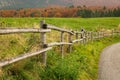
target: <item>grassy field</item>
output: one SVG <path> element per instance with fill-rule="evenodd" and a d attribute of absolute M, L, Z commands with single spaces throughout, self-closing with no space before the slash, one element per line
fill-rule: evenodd
<path fill-rule="evenodd" d="M 60 49 L 56 48 L 54 49 L 57 51 L 52 50 L 48 52 L 48 58 L 47 67 L 45 68 L 42 67 L 40 62 L 41 58 L 40 56 L 37 56 L 23 60 L 11 65 L 4 67 L 0 72 L 0 80 L 97 80 L 98 70 L 98 62 L 101 50 L 107 46 L 120 41 L 119 36 L 114 36 L 116 37 L 111 37 L 100 39 L 102 40 L 97 40 L 93 42 L 87 42 L 89 43 L 85 45 L 75 44 L 73 47 L 73 52 L 69 54 L 67 52 L 64 59 L 61 59 L 61 57 L 58 50 Z M 6 59 L 11 57 L 12 56 L 16 56 L 16 55 L 28 52 L 34 51 L 38 49 L 39 49 L 39 42 L 40 44 L 39 38 L 39 34 L 15 34 L 11 35 L 0 35 L 0 59 Z M 81 26 L 86 29 L 89 30 L 98 30 L 102 28 L 107 29 L 113 29 L 117 28 L 120 23 L 120 18 L 44 18 L 47 21 L 45 22 L 51 24 L 64 28 L 71 29 L 71 28 L 75 30 L 78 29 L 79 31 Z M 39 24 L 40 20 L 43 20 L 43 18 L 1 18 L 0 19 L 1 28 L 6 27 L 39 27 Z M 55 39 L 56 38 L 56 34 L 52 34 L 48 36 L 53 38 L 55 38 L 49 41 L 51 41 Z"/>
<path fill-rule="evenodd" d="M 35 26 L 40 24 L 38 23 L 42 20 L 45 20 L 46 22 L 47 23 L 55 25 L 61 27 L 76 29 L 80 29 L 80 27 L 82 27 L 88 30 L 93 30 L 97 29 L 102 28 L 110 29 L 115 28 L 120 24 L 120 17 L 115 17 L 117 18 L 112 17 L 114 18 L 0 18 L 0 21 L 1 23 L 4 22 L 3 25 L 3 26 L 8 25 L 11 27 L 17 27 L 15 26 L 20 27 L 37 27 Z"/>

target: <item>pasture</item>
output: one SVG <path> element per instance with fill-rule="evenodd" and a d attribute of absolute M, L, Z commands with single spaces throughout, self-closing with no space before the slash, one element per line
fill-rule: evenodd
<path fill-rule="evenodd" d="M 0 73 L 1 74 L 0 78 L 3 80 L 96 80 L 97 78 L 98 62 L 100 53 L 102 50 L 104 48 L 109 45 L 120 41 L 119 38 L 119 36 L 115 36 L 113 37 L 109 37 L 94 41 L 95 42 L 89 42 L 86 44 L 85 45 L 77 44 L 74 45 L 73 50 L 70 54 L 66 53 L 65 58 L 63 59 L 59 56 L 60 54 L 57 47 L 55 47 L 55 49 L 48 52 L 48 54 L 47 67 L 45 68 L 42 67 L 40 62 L 41 56 L 38 56 L 26 59 L 22 61 L 20 61 L 16 63 L 3 68 L 1 72 Z M 21 28 L 22 27 L 26 28 L 30 27 L 37 28 L 39 27 L 39 22 L 44 19 L 46 22 L 46 23 L 55 25 L 59 27 L 65 28 L 67 29 L 80 30 L 81 27 L 87 30 L 91 30 L 95 31 L 103 29 L 116 29 L 120 23 L 120 19 L 119 17 L 117 18 L 0 18 L 0 22 L 1 28 L 8 27 L 17 27 Z M 15 56 L 22 53 L 29 52 L 33 51 L 38 49 L 39 43 L 39 34 L 33 35 L 35 34 L 23 34 L 17 35 L 19 34 L 14 34 L 9 36 L 5 35 L 0 35 L 0 59 L 7 59 L 12 56 Z M 49 41 L 57 40 L 56 35 L 57 34 L 60 34 L 56 32 L 56 34 L 53 33 L 52 32 L 49 38 Z M 57 52 L 53 51 L 56 50 Z"/>

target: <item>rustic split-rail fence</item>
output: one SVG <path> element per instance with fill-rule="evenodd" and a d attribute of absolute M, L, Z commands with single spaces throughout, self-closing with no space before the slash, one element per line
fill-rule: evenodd
<path fill-rule="evenodd" d="M 0 67 L 2 67 L 16 62 L 24 59 L 30 57 L 37 55 L 42 54 L 42 63 L 45 67 L 46 65 L 47 55 L 47 51 L 52 49 L 53 46 L 60 46 L 60 48 L 62 59 L 64 56 L 64 45 L 68 45 L 69 46 L 68 50 L 70 53 L 72 49 L 72 45 L 75 43 L 82 42 L 80 43 L 84 44 L 88 41 L 92 41 L 96 39 L 102 38 L 108 36 L 114 36 L 114 34 L 119 33 L 120 33 L 118 30 L 113 30 L 109 33 L 108 33 L 101 31 L 97 32 L 87 31 L 84 29 L 79 30 L 81 31 L 76 31 L 64 29 L 51 25 L 47 24 L 45 24 L 45 21 L 40 21 L 40 28 L 0 28 L 0 35 L 5 35 L 19 33 L 40 33 L 41 36 L 40 37 L 41 41 L 40 39 L 42 46 L 41 44 L 42 49 L 38 51 L 31 53 L 27 53 L 19 55 L 15 57 L 13 57 L 9 59 L 5 60 L 1 60 L 0 63 Z M 51 30 L 55 30 L 61 32 L 61 38 L 60 42 L 45 43 L 47 42 L 46 39 L 47 38 L 46 33 L 53 31 Z M 64 33 L 70 34 L 69 35 L 69 42 L 64 42 Z M 72 38 L 74 35 L 76 38 L 74 41 Z"/>

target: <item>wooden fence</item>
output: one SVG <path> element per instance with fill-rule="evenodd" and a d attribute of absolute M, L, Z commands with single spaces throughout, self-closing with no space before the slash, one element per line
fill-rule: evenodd
<path fill-rule="evenodd" d="M 68 50 L 70 53 L 72 49 L 72 45 L 75 43 L 82 42 L 80 43 L 84 44 L 89 41 L 92 41 L 96 39 L 102 38 L 108 36 L 112 36 L 116 33 L 118 33 L 119 35 L 120 32 L 116 30 L 113 30 L 108 33 L 106 32 L 100 31 L 102 32 L 97 32 L 87 31 L 83 29 L 82 29 L 79 31 L 68 30 L 57 27 L 52 25 L 46 24 L 45 25 L 45 21 L 41 21 L 40 23 L 40 27 L 39 29 L 37 28 L 0 28 L 0 35 L 12 34 L 19 33 L 40 33 L 41 37 L 40 40 L 41 38 L 41 42 L 42 46 L 41 44 L 42 49 L 33 53 L 28 53 L 19 55 L 15 57 L 13 57 L 9 59 L 5 60 L 1 60 L 0 63 L 0 67 L 2 67 L 15 62 L 22 60 L 26 58 L 41 54 L 42 54 L 42 62 L 44 66 L 46 66 L 47 54 L 46 52 L 49 50 L 51 50 L 53 46 L 60 46 L 60 48 L 62 59 L 64 56 L 64 45 L 68 45 L 69 46 Z M 46 43 L 46 38 L 47 38 L 46 34 L 47 32 L 51 32 L 51 30 L 55 30 L 61 32 L 61 38 L 60 42 L 58 42 Z M 64 34 L 67 33 L 69 36 L 69 42 L 64 42 L 64 36 L 65 38 Z M 73 40 L 72 36 L 73 38 L 73 35 L 76 39 Z"/>

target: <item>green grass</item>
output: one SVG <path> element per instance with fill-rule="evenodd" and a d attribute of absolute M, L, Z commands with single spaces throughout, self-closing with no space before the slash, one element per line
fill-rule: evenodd
<path fill-rule="evenodd" d="M 85 45 L 83 45 L 75 44 L 73 47 L 73 52 L 69 54 L 68 52 L 67 54 L 66 52 L 64 60 L 63 58 L 62 60 L 59 52 L 59 48 L 55 48 L 55 49 L 48 52 L 47 65 L 46 69 L 42 67 L 40 62 L 41 58 L 41 56 L 37 56 L 23 60 L 11 65 L 7 66 L 3 68 L 2 72 L 0 72 L 0 80 L 97 80 L 98 72 L 98 63 L 101 50 L 107 46 L 120 41 L 119 39 L 120 38 L 116 36 L 114 37 L 110 37 L 97 40 L 93 42 L 89 42 Z M 0 34 L 0 59 L 6 59 L 12 56 L 16 56 L 16 55 L 24 53 L 33 51 L 33 52 L 39 48 L 40 39 L 39 34 L 14 34 L 12 35 L 5 35 L 1 36 Z M 120 19 L 119 17 L 117 18 L 45 18 L 46 22 L 47 23 L 51 24 L 64 28 L 71 29 L 71 28 L 75 30 L 78 29 L 80 30 L 80 26 L 88 30 L 94 30 L 102 28 L 109 29 L 117 28 L 117 27 L 120 23 Z M 42 18 L 0 18 L 1 27 L 22 27 L 39 27 L 39 23 Z M 47 40 L 54 41 L 58 38 L 55 34 L 51 33 L 51 35 L 47 36 L 50 38 Z M 66 49 L 69 46 L 65 46 Z M 50 39 L 51 37 L 54 39 Z"/>
<path fill-rule="evenodd" d="M 109 29 L 116 28 L 120 23 L 120 17 L 116 17 L 111 18 L 0 18 L 0 22 L 6 22 L 4 23 L 12 27 L 17 27 L 15 26 L 22 27 L 20 26 L 25 27 L 35 27 L 36 24 L 39 25 L 39 22 L 44 19 L 46 22 L 47 23 L 55 25 L 59 27 L 63 27 L 71 29 L 71 28 L 74 29 L 78 29 L 79 31 L 80 27 L 82 27 L 88 30 L 93 30 L 99 28 L 104 28 Z"/>

